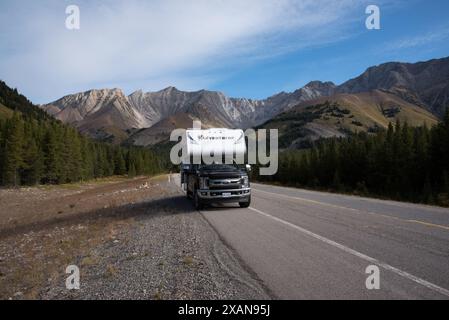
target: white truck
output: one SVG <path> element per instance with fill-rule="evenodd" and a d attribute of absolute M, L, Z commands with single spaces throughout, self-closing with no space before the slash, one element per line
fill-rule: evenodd
<path fill-rule="evenodd" d="M 242 207 L 249 207 L 251 202 L 251 191 L 249 178 L 250 166 L 244 163 L 246 149 L 245 136 L 243 130 L 219 129 L 209 129 L 207 130 L 195 129 L 186 130 L 185 145 L 183 160 L 181 164 L 181 182 L 188 198 L 192 198 L 196 209 L 201 209 L 206 205 L 212 203 L 224 203 L 233 202 L 238 203 Z"/>

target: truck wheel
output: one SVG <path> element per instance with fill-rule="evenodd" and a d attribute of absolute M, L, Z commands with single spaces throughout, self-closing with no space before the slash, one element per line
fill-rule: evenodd
<path fill-rule="evenodd" d="M 196 189 L 194 189 L 194 196 L 193 194 L 194 201 L 194 205 L 196 210 L 202 210 L 204 207 L 203 203 L 202 203 L 200 198 L 199 197 Z"/>
<path fill-rule="evenodd" d="M 248 208 L 250 206 L 251 202 L 251 196 L 249 197 L 247 202 L 239 202 L 239 206 L 242 208 Z"/>

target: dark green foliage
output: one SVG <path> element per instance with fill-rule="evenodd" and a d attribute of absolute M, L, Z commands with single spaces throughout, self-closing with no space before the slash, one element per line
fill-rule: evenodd
<path fill-rule="evenodd" d="M 118 148 L 116 148 L 116 149 L 114 152 L 114 164 L 115 166 L 114 170 L 115 170 L 114 174 L 119 175 L 123 175 L 127 173 L 127 171 L 126 160 L 125 162 L 123 151 Z"/>
<path fill-rule="evenodd" d="M 40 110 L 17 92 L 6 87 L 3 82 L 0 82 L 0 97 L 1 103 L 9 107 L 14 106 L 14 116 L 10 119 L 0 120 L 0 185 L 14 186 L 38 184 L 42 183 L 51 184 L 70 183 L 95 178 L 110 176 L 115 174 L 126 175 L 131 167 L 131 175 L 150 175 L 164 171 L 161 162 L 155 152 L 143 148 L 129 147 L 128 148 L 97 142 L 79 134 L 76 129 L 62 123 L 42 114 Z"/>
<path fill-rule="evenodd" d="M 13 119 L 7 120 L 3 128 L 5 130 L 2 132 L 3 144 L 2 151 L 3 149 L 2 164 L 2 179 L 4 183 L 16 186 L 20 184 L 20 175 L 25 166 L 24 161 L 24 125 L 20 115 L 18 113 L 14 113 Z"/>
<path fill-rule="evenodd" d="M 383 115 L 389 118 L 394 118 L 399 112 L 400 114 L 400 107 L 391 107 L 393 108 L 383 109 L 382 110 Z"/>
<path fill-rule="evenodd" d="M 261 181 L 276 182 L 289 185 L 355 193 L 366 195 L 372 195 L 415 202 L 432 203 L 443 205 L 449 205 L 449 110 L 444 121 L 438 125 L 430 129 L 425 126 L 416 128 L 398 122 L 394 125 L 390 125 L 388 129 L 374 134 L 360 133 L 344 138 L 324 139 L 315 143 L 311 149 L 288 151 L 281 153 L 279 159 L 279 172 L 273 177 L 254 177 Z"/>
<path fill-rule="evenodd" d="M 128 175 L 131 179 L 132 178 L 136 176 L 136 167 L 134 163 L 132 162 L 131 161 L 130 166 L 128 171 Z"/>
<path fill-rule="evenodd" d="M 51 117 L 45 112 L 36 106 L 31 103 L 26 97 L 18 93 L 17 89 L 12 89 L 7 86 L 4 81 L 0 81 L 0 103 L 8 108 L 19 112 L 23 114 L 31 117 L 35 119 L 50 119 Z"/>
<path fill-rule="evenodd" d="M 103 143 L 95 142 L 79 134 L 75 129 L 55 121 L 45 120 L 35 120 L 25 119 L 21 114 L 15 113 L 13 118 L 0 123 L 0 165 L 1 173 L 0 184 L 12 186 L 37 184 L 41 183 L 52 184 L 69 183 L 89 179 L 114 175 L 124 175 L 128 173 L 128 167 L 132 167 L 132 176 L 153 174 L 163 171 L 159 160 L 153 151 L 137 147 L 126 148 Z"/>

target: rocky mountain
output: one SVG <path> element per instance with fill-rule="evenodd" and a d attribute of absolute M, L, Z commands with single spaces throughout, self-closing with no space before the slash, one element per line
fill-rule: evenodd
<path fill-rule="evenodd" d="M 436 59 L 425 62 L 413 63 L 405 63 L 393 62 L 370 68 L 357 78 L 350 80 L 338 87 L 337 92 L 342 93 L 358 93 L 378 89 L 394 94 L 411 103 L 422 107 L 442 118 L 449 105 L 449 57 L 441 59 Z"/>
<path fill-rule="evenodd" d="M 46 111 L 64 122 L 71 123 L 92 137 L 119 142 L 126 141 L 141 145 L 149 145 L 167 138 L 172 126 L 182 124 L 187 127 L 191 119 L 200 119 L 205 127 L 213 126 L 246 128 L 261 125 L 281 114 L 290 110 L 322 103 L 316 102 L 323 98 L 339 102 L 343 96 L 345 101 L 351 101 L 350 105 L 366 111 L 363 106 L 369 105 L 382 114 L 384 106 L 396 103 L 394 110 L 399 109 L 403 113 L 413 107 L 426 110 L 424 118 L 434 117 L 430 113 L 441 117 L 449 104 L 449 57 L 415 64 L 394 62 L 385 64 L 367 69 L 363 74 L 338 86 L 330 82 L 314 81 L 291 93 L 282 92 L 262 100 L 256 100 L 241 98 L 230 98 L 220 92 L 202 90 L 194 92 L 187 92 L 171 87 L 155 92 L 137 91 L 126 97 L 120 89 L 92 90 L 67 96 L 41 107 Z M 342 131 L 334 125 L 331 132 Z M 387 117 L 378 123 L 379 125 L 390 119 Z M 367 103 L 366 99 L 375 99 Z"/>
<path fill-rule="evenodd" d="M 69 123 L 95 138 L 107 139 L 113 137 L 113 140 L 123 141 L 129 134 L 137 129 L 151 128 L 162 121 L 185 116 L 201 120 L 205 126 L 211 126 L 248 128 L 262 123 L 270 119 L 274 116 L 302 102 L 330 94 L 335 91 L 335 85 L 329 82 L 323 83 L 315 81 L 292 93 L 283 92 L 264 100 L 254 100 L 242 98 L 230 98 L 219 92 L 202 90 L 195 92 L 185 92 L 172 87 L 156 92 L 147 92 L 137 91 L 126 97 L 120 89 L 91 90 L 86 92 L 66 96 L 52 103 L 42 106 L 47 112 L 64 122 Z M 163 123 L 157 126 L 158 130 L 164 127 Z M 143 135 L 148 136 L 148 132 Z"/>
<path fill-rule="evenodd" d="M 92 90 L 85 92 L 66 96 L 50 104 L 43 107 L 47 112 L 63 122 L 76 126 L 80 132 L 85 133 L 93 137 L 105 140 L 110 139 L 116 142 L 120 142 L 128 137 L 127 131 L 136 128 L 148 127 L 152 124 L 146 120 L 130 102 L 121 89 L 104 89 L 102 90 Z"/>
<path fill-rule="evenodd" d="M 402 121 L 412 126 L 420 126 L 426 124 L 429 128 L 438 122 L 437 117 L 421 107 L 408 102 L 393 94 L 378 90 L 373 90 L 367 92 L 351 94 L 338 94 L 328 97 L 323 97 L 300 104 L 289 110 L 276 116 L 265 123 L 262 128 L 279 130 L 279 144 L 281 148 L 301 148 L 310 146 L 311 142 L 320 138 L 336 136 L 341 137 L 345 136 L 350 132 L 375 132 L 381 129 L 386 129 L 390 122 Z"/>

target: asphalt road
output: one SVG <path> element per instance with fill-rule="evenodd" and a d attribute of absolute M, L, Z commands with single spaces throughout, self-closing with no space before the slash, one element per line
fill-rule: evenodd
<path fill-rule="evenodd" d="M 449 209 L 309 191 L 289 188 L 252 184 L 252 206 L 246 210 L 230 205 L 207 208 L 201 212 L 224 242 L 236 252 L 246 266 L 254 272 L 275 297 L 282 299 L 449 299 Z M 379 268 L 380 289 L 367 289 L 366 284 L 367 277 L 366 268 L 373 265 Z"/>

